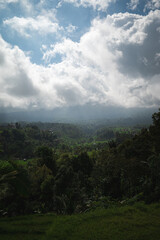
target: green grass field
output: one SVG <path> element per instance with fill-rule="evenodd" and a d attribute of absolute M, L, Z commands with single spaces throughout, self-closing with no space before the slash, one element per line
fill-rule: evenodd
<path fill-rule="evenodd" d="M 15 217 L 7 218 L 9 217 L 0 218 L 0 239 L 3 240 L 37 240 L 42 238 L 51 225 L 55 216 L 56 215 L 51 214 L 49 215 L 45 214 L 47 215 L 35 215 L 25 216 Z"/>
<path fill-rule="evenodd" d="M 109 209 L 98 209 L 94 211 L 86 213 L 69 216 L 41 215 L 34 215 L 21 217 L 7 218 L 0 218 L 0 239 L 5 240 L 7 239 L 10 240 L 20 239 L 27 240 L 25 239 L 32 240 L 40 239 L 45 240 L 77 240 L 160 240 L 160 204 L 153 204 L 149 206 L 145 205 L 142 203 L 138 203 L 133 206 L 118 207 L 114 207 Z"/>

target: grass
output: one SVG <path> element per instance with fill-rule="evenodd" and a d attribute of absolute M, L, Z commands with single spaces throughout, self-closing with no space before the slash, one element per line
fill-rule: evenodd
<path fill-rule="evenodd" d="M 67 216 L 43 215 L 34 215 L 22 217 L 8 218 L 0 218 L 0 239 L 7 240 L 20 239 L 27 240 L 34 240 L 38 239 L 45 240 L 109 240 L 156 240 L 160 239 L 160 204 L 153 204 L 148 206 L 142 203 L 138 203 L 133 206 L 113 207 L 109 209 L 97 209 L 91 212 Z"/>
<path fill-rule="evenodd" d="M 158 240 L 160 235 L 160 205 L 155 205 L 147 206 L 142 203 L 133 206 L 117 207 L 109 209 L 97 209 L 96 211 L 83 214 L 62 217 L 60 216 L 54 219 L 53 223 L 49 230 L 48 230 L 44 239 L 47 240 L 96 240 Z"/>
<path fill-rule="evenodd" d="M 44 236 L 46 231 L 49 227 L 53 221 L 54 215 L 49 215 L 45 214 L 47 215 L 36 215 L 24 216 L 16 217 L 4 218 L 0 218 L 0 239 L 5 240 L 20 240 L 18 239 L 27 240 L 39 240 Z"/>

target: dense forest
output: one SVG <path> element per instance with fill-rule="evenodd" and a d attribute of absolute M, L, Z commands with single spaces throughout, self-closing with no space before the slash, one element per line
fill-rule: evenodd
<path fill-rule="evenodd" d="M 24 214 L 53 212 L 63 214 L 68 214 L 84 212 L 99 205 L 105 205 L 112 201 L 119 203 L 124 203 L 128 201 L 143 201 L 147 203 L 156 202 L 160 200 L 160 111 L 152 115 L 153 124 L 145 128 L 137 127 L 110 127 L 103 125 L 88 124 L 80 125 L 56 123 L 27 123 L 23 122 L 12 124 L 1 124 L 0 129 L 0 215 L 5 215 L 12 216 Z"/>

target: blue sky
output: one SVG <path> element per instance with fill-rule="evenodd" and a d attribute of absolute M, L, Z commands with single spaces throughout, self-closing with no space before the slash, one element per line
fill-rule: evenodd
<path fill-rule="evenodd" d="M 160 93 L 160 0 L 72 0 L 0 0 L 0 108 L 31 109 L 52 109 L 56 107 L 71 106 L 90 104 L 96 104 L 121 106 L 129 108 L 132 107 L 154 107 L 159 106 L 160 100 L 159 91 Z"/>

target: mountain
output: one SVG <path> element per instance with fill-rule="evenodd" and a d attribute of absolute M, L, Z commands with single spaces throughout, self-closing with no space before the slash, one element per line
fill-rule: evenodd
<path fill-rule="evenodd" d="M 32 111 L 6 111 L 1 109 L 0 114 L 0 122 L 15 122 L 19 121 L 34 122 L 38 121 L 45 122 L 80 122 L 103 121 L 128 121 L 135 122 L 136 124 L 140 123 L 149 124 L 151 123 L 151 117 L 153 113 L 157 111 L 157 108 L 126 108 L 113 106 L 95 105 L 85 104 L 87 105 L 81 106 L 67 107 L 57 108 L 50 110 L 43 109 Z"/>

